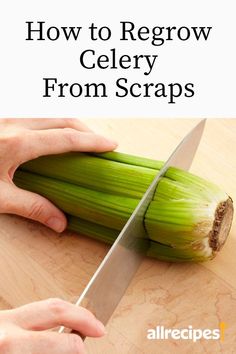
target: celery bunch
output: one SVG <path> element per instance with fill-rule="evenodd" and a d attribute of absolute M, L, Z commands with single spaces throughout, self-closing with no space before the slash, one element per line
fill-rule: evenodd
<path fill-rule="evenodd" d="M 148 159 L 115 152 L 101 154 L 71 153 L 42 157 L 25 163 L 16 172 L 14 178 L 15 184 L 22 188 L 41 194 L 50 200 L 67 214 L 69 229 L 92 237 L 108 243 L 113 242 L 137 205 L 146 190 L 158 171 L 162 167 L 163 162 Z M 151 240 L 148 255 L 160 259 L 170 261 L 201 261 L 212 259 L 221 248 L 227 238 L 231 225 L 233 213 L 233 204 L 231 198 L 216 185 L 190 173 L 171 167 L 160 181 L 157 187 L 154 197 L 147 210 L 144 221 L 147 236 Z"/>

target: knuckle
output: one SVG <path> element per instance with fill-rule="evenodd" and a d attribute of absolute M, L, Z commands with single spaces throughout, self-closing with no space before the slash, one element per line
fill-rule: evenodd
<path fill-rule="evenodd" d="M 99 135 L 95 134 L 93 134 L 93 137 L 95 145 L 98 145 L 104 142 L 106 140 L 104 138 Z"/>
<path fill-rule="evenodd" d="M 69 345 L 71 352 L 71 353 L 76 354 L 83 354 L 85 353 L 84 349 L 84 345 L 83 341 L 80 336 L 79 336 L 75 334 L 69 334 L 69 338 L 68 336 L 69 341 Z"/>
<path fill-rule="evenodd" d="M 37 201 L 33 202 L 29 211 L 28 212 L 28 217 L 31 218 L 37 218 L 37 219 L 41 217 L 44 213 L 44 206 L 40 201 Z"/>
<path fill-rule="evenodd" d="M 77 143 L 78 143 L 78 136 L 79 132 L 74 130 L 73 128 L 64 128 L 64 132 L 65 136 L 66 139 L 69 144 L 74 145 Z"/>
<path fill-rule="evenodd" d="M 56 316 L 60 316 L 64 314 L 65 310 L 65 303 L 62 299 L 58 298 L 51 298 L 47 300 L 48 302 L 49 311 L 54 315 Z"/>
<path fill-rule="evenodd" d="M 74 118 L 65 118 L 63 119 L 65 126 L 66 126 L 70 128 L 74 128 L 76 125 L 77 120 Z"/>
<path fill-rule="evenodd" d="M 91 137 L 91 148 L 94 148 L 96 150 L 100 150 L 100 148 L 102 148 L 105 142 L 105 139 L 101 136 L 96 134 L 92 134 Z"/>
<path fill-rule="evenodd" d="M 17 151 L 20 149 L 22 140 L 20 136 L 18 134 L 12 133 L 10 134 L 4 134 L 0 136 L 0 143 L 1 147 L 5 147 L 4 148 L 9 151 L 7 152 L 13 151 L 11 150 Z"/>

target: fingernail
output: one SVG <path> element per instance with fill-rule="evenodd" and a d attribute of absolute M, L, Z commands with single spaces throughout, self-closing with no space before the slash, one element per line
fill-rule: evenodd
<path fill-rule="evenodd" d="M 61 232 L 63 231 L 65 227 L 65 223 L 60 219 L 56 217 L 51 217 L 51 219 L 50 217 L 46 223 L 47 227 L 48 226 L 57 232 Z"/>
<path fill-rule="evenodd" d="M 97 324 L 97 327 L 102 334 L 105 334 L 106 333 L 105 328 L 103 324 L 103 323 L 98 320 L 96 320 Z"/>

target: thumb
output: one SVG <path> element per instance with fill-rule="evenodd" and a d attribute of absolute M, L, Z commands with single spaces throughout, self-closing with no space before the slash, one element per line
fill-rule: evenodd
<path fill-rule="evenodd" d="M 12 214 L 14 214 L 37 221 L 49 227 L 57 232 L 62 232 L 66 228 L 67 222 L 66 218 L 62 211 L 61 211 L 48 200 L 38 194 L 23 190 L 19 188 L 14 185 L 8 185 L 6 193 L 3 204 L 1 208 L 1 212 Z"/>

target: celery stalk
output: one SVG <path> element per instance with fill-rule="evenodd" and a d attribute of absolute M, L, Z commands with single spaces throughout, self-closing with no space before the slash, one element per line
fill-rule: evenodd
<path fill-rule="evenodd" d="M 68 214 L 68 228 L 106 242 L 112 243 L 130 216 L 157 172 L 162 167 L 163 162 L 115 152 L 100 154 L 71 153 L 41 157 L 23 164 L 15 173 L 14 182 L 20 187 L 43 195 Z M 233 214 L 233 206 L 232 201 L 227 194 L 214 184 L 190 173 L 171 167 L 158 184 L 154 197 L 147 210 L 144 220 L 146 232 L 151 241 L 151 246 L 147 255 L 164 260 L 175 261 L 201 261 L 213 258 L 223 245 L 229 232 Z"/>

